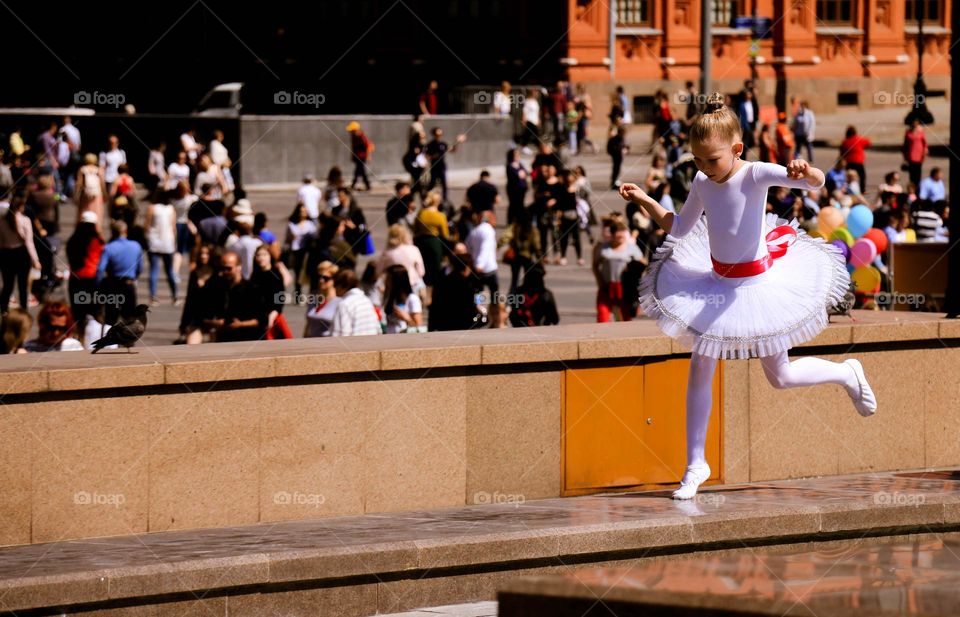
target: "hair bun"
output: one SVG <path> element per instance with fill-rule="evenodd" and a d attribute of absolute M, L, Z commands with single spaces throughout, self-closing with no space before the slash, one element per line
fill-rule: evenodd
<path fill-rule="evenodd" d="M 725 108 L 725 98 L 723 94 L 719 92 L 714 92 L 707 98 L 705 106 L 705 113 L 711 113 L 719 111 Z"/>

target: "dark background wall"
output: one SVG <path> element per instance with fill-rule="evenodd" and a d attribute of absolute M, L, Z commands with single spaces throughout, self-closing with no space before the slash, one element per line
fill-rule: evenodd
<path fill-rule="evenodd" d="M 212 86 L 233 80 L 248 83 L 247 113 L 412 113 L 418 95 L 431 78 L 441 81 L 441 112 L 459 112 L 454 93 L 459 85 L 499 83 L 503 79 L 526 83 L 551 83 L 563 74 L 559 59 L 566 51 L 567 3 L 562 0 L 518 2 L 507 0 L 341 0 L 256 3 L 199 0 L 161 3 L 135 2 L 11 2 L 0 6 L 0 36 L 5 48 L 5 83 L 0 92 L 0 106 L 69 106 L 77 92 L 120 94 L 140 112 L 187 113 Z M 297 90 L 325 95 L 323 109 L 272 109 L 274 92 Z"/>

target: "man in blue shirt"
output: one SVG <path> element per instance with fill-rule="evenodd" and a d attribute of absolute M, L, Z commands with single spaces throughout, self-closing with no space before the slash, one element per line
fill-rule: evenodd
<path fill-rule="evenodd" d="M 945 186 L 941 176 L 941 171 L 939 167 L 935 167 L 931 169 L 930 176 L 922 180 L 920 184 L 918 198 L 922 200 L 926 200 L 932 203 L 936 203 L 945 200 Z"/>
<path fill-rule="evenodd" d="M 140 244 L 127 238 L 127 224 L 120 220 L 112 225 L 112 240 L 105 246 L 98 266 L 97 277 L 102 298 L 97 298 L 105 304 L 105 323 L 113 325 L 120 314 L 128 317 L 137 305 L 136 284 L 142 268 L 142 249 Z"/>

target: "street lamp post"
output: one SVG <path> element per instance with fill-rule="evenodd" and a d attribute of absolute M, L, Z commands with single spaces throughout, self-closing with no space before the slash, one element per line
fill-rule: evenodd
<path fill-rule="evenodd" d="M 913 107 L 904 120 L 908 126 L 916 118 L 923 124 L 928 125 L 933 124 L 934 118 L 926 105 L 927 89 L 923 77 L 922 63 L 924 50 L 923 22 L 925 15 L 925 8 L 926 0 L 913 0 L 917 11 L 918 32 L 917 37 L 917 51 L 918 57 L 917 76 L 914 87 Z"/>

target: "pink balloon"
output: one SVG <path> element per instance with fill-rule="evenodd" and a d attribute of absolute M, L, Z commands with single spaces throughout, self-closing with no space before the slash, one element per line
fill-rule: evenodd
<path fill-rule="evenodd" d="M 851 248 L 851 252 L 850 263 L 856 267 L 868 266 L 873 262 L 877 255 L 877 248 L 874 242 L 870 238 L 862 237 L 855 242 Z"/>

